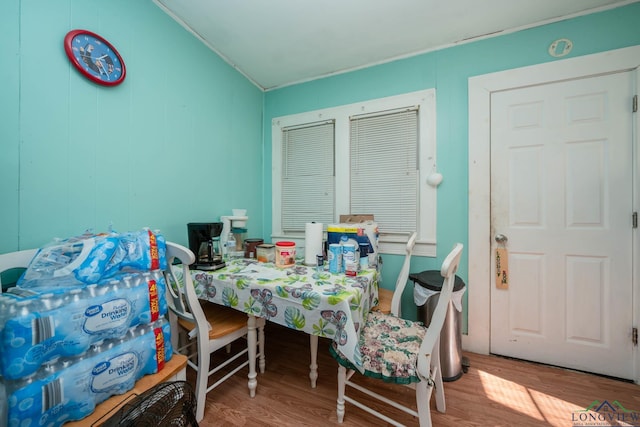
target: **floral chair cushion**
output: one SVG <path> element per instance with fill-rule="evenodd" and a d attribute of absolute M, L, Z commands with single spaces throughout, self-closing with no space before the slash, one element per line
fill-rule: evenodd
<path fill-rule="evenodd" d="M 360 337 L 359 345 L 364 369 L 364 375 L 375 378 L 382 379 L 387 382 L 402 384 L 407 384 L 421 381 L 417 372 L 417 356 L 419 348 L 426 333 L 426 329 L 421 322 L 416 322 L 404 319 L 388 314 L 377 312 L 370 312 L 368 316 Z M 349 369 L 357 369 L 337 350 L 335 342 L 330 348 L 331 355 L 343 366 Z"/>

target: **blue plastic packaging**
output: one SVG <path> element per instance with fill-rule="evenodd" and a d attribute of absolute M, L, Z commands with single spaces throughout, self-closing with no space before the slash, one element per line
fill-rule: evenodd
<path fill-rule="evenodd" d="M 122 273 L 147 271 L 166 268 L 166 242 L 163 236 L 148 229 L 136 232 L 95 234 L 87 233 L 79 236 L 57 241 L 40 249 L 24 273 L 17 282 L 17 287 L 50 289 L 63 287 L 70 288 L 78 285 L 99 283 Z"/>
<path fill-rule="evenodd" d="M 151 272 L 121 275 L 113 278 L 108 284 L 79 287 L 67 292 L 38 292 L 38 287 L 29 289 L 11 288 L 0 298 L 0 361 L 0 374 L 9 380 L 19 379 L 36 372 L 42 364 L 60 357 L 78 356 L 88 350 L 90 345 L 102 340 L 122 337 L 131 327 L 154 322 L 167 313 L 165 280 L 160 270 Z"/>
<path fill-rule="evenodd" d="M 170 325 L 163 319 L 153 324 L 135 327 L 128 331 L 124 339 L 106 341 L 93 347 L 87 354 L 75 359 L 64 359 L 41 369 L 30 378 L 17 381 L 0 380 L 0 397 L 6 397 L 0 405 L 0 425 L 13 426 L 38 426 L 57 427 L 68 421 L 79 420 L 92 413 L 97 405 L 111 396 L 124 393 L 132 389 L 138 379 L 145 375 L 156 373 L 163 368 L 165 362 L 171 359 L 173 350 L 170 343 Z"/>

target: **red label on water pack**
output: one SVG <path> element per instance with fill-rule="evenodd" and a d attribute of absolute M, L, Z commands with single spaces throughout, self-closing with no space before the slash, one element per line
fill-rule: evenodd
<path fill-rule="evenodd" d="M 150 270 L 154 270 L 159 268 L 159 254 L 157 245 L 157 241 L 156 237 L 151 230 L 148 230 L 149 237 L 150 253 L 150 257 L 151 261 Z"/>
<path fill-rule="evenodd" d="M 158 372 L 164 368 L 165 362 L 165 347 L 164 336 L 162 328 L 156 328 L 154 329 L 156 348 L 156 354 L 157 370 Z"/>
<path fill-rule="evenodd" d="M 151 319 L 152 322 L 157 320 L 159 318 L 159 314 L 160 310 L 159 305 L 158 286 L 156 281 L 152 279 L 148 281 L 149 299 Z"/>

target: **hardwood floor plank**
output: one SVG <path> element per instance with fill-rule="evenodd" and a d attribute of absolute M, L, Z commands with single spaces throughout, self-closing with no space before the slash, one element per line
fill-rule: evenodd
<path fill-rule="evenodd" d="M 573 418 L 595 401 L 617 401 L 640 417 L 640 386 L 631 383 L 569 370 L 489 355 L 465 353 L 470 361 L 470 368 L 458 381 L 444 383 L 447 409 L 445 415 L 437 412 L 432 398 L 432 418 L 434 426 L 574 426 Z M 320 339 L 318 353 L 319 376 L 316 390 L 311 388 L 309 380 L 309 340 L 306 334 L 268 323 L 266 327 L 266 373 L 258 375 L 258 388 L 255 398 L 249 398 L 246 373 L 236 375 L 208 394 L 203 427 L 282 426 L 317 426 L 338 425 L 336 415 L 337 381 L 337 364 L 328 352 L 329 340 Z M 396 386 L 359 376 L 357 382 L 372 385 L 381 394 L 393 397 L 409 405 L 415 404 L 414 391 L 406 387 Z M 347 403 L 344 427 L 386 426 L 386 423 Z M 398 410 L 380 405 L 378 409 L 408 426 L 417 426 L 417 419 Z M 638 419 L 634 422 L 623 423 L 615 421 L 610 425 L 639 425 Z M 194 383 L 195 374 L 188 368 L 187 378 Z M 348 390 L 350 394 L 356 395 L 354 390 Z"/>

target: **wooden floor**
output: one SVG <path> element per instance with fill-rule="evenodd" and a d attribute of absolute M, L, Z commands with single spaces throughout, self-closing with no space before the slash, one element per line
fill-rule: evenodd
<path fill-rule="evenodd" d="M 596 425 L 591 417 L 586 420 L 592 424 L 579 423 L 587 414 L 581 412 L 595 401 L 618 402 L 631 413 L 615 413 L 614 421 L 607 421 L 606 425 L 640 425 L 640 419 L 630 420 L 632 415 L 640 416 L 640 386 L 630 383 L 578 372 L 499 357 L 465 353 L 470 362 L 470 369 L 459 380 L 445 383 L 445 391 L 447 410 L 445 414 L 435 411 L 432 398 L 432 417 L 434 426 L 563 426 Z M 266 373 L 258 375 L 258 388 L 255 398 L 249 398 L 246 373 L 236 375 L 208 394 L 205 418 L 199 426 L 319 426 L 338 425 L 335 412 L 337 365 L 328 352 L 329 341 L 320 338 L 319 353 L 319 376 L 317 388 L 311 389 L 308 378 L 309 344 L 308 335 L 267 322 Z M 347 403 L 343 426 L 387 426 L 384 422 Z M 361 383 L 376 384 L 378 392 L 397 398 L 410 406 L 414 401 L 414 391 L 405 387 L 388 385 L 380 381 L 361 377 Z M 385 406 L 383 411 L 406 425 L 418 425 L 415 418 Z M 194 381 L 193 371 L 188 369 L 188 380 Z"/>

